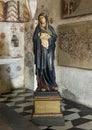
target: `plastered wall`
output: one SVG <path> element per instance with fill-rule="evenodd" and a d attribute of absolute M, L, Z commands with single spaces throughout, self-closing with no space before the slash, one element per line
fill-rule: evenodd
<path fill-rule="evenodd" d="M 12 88 L 16 88 L 23 87 L 24 85 L 24 24 L 22 23 L 14 23 L 0 22 L 0 92 L 3 92 L 8 91 Z M 13 46 L 13 45 L 11 40 L 13 35 L 16 35 L 18 39 L 18 45 L 17 47 Z M 15 30 L 17 31 L 14 31 Z"/>

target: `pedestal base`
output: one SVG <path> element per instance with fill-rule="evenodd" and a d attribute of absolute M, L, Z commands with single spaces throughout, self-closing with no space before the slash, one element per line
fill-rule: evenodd
<path fill-rule="evenodd" d="M 64 119 L 62 114 L 41 114 L 43 115 L 39 114 L 37 115 L 33 114 L 32 120 L 36 125 L 45 126 L 64 126 Z"/>
<path fill-rule="evenodd" d="M 64 120 L 63 115 L 61 111 L 61 97 L 59 93 L 60 92 L 35 92 L 34 95 L 34 109 L 32 117 L 32 121 L 37 125 L 46 126 L 52 126 L 50 125 L 59 126 L 63 126 L 64 124 Z"/>

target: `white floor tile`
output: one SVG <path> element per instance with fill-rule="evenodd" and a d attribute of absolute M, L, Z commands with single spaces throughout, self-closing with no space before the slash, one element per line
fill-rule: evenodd
<path fill-rule="evenodd" d="M 71 114 L 63 117 L 65 118 L 64 119 L 72 121 L 70 120 L 72 120 L 80 118 L 79 114 L 77 113 L 73 113 L 75 114 Z"/>
<path fill-rule="evenodd" d="M 22 112 L 23 112 L 23 108 L 18 108 L 13 110 L 15 110 L 15 111 L 19 113 Z"/>
<path fill-rule="evenodd" d="M 72 109 L 68 109 L 68 111 L 79 112 L 80 112 L 80 110 L 76 108 L 70 108 Z"/>
<path fill-rule="evenodd" d="M 92 115 L 88 115 L 81 118 L 91 119 L 92 121 Z"/>
<path fill-rule="evenodd" d="M 85 123 L 76 127 L 77 128 L 79 128 L 87 130 L 92 130 L 92 121 L 91 121 L 87 123 Z"/>

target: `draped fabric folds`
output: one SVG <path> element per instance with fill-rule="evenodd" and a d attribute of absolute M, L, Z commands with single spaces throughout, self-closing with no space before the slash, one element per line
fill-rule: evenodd
<path fill-rule="evenodd" d="M 41 24 L 38 24 L 35 30 L 33 37 L 33 46 L 35 61 L 34 61 L 36 65 L 36 71 L 38 86 L 37 90 L 40 91 L 44 88 L 47 91 L 51 91 L 53 87 L 56 87 L 57 86 L 56 81 L 55 73 L 54 64 L 54 56 L 55 46 L 55 42 L 57 38 L 57 36 L 55 32 L 53 27 L 52 26 L 48 24 L 47 28 L 45 29 L 44 29 L 39 25 Z M 47 48 L 43 46 L 42 46 L 41 42 L 42 42 L 40 37 L 41 35 L 41 33 L 46 33 L 50 35 L 50 37 L 47 42 L 48 42 L 48 48 Z"/>

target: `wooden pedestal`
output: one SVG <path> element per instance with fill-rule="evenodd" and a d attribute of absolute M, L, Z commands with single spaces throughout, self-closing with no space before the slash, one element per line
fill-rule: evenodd
<path fill-rule="evenodd" d="M 34 107 L 32 119 L 33 122 L 38 125 L 39 125 L 47 126 L 56 125 L 54 126 L 61 125 L 59 126 L 64 125 L 64 121 L 63 116 L 62 114 L 60 104 L 61 106 L 61 97 L 59 93 L 60 92 L 35 92 L 34 95 Z"/>

